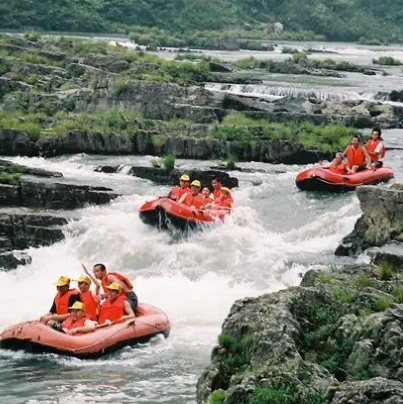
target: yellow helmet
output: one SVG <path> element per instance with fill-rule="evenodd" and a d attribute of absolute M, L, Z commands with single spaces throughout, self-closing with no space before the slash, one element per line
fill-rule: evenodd
<path fill-rule="evenodd" d="M 180 178 L 180 180 L 186 181 L 190 181 L 190 177 L 186 174 L 183 174 Z"/>
<path fill-rule="evenodd" d="M 85 275 L 80 275 L 80 276 L 77 280 L 78 283 L 84 283 L 91 284 L 91 280 L 89 276 Z"/>
<path fill-rule="evenodd" d="M 76 301 L 71 307 L 68 308 L 71 310 L 80 310 L 85 311 L 85 304 L 81 303 L 83 302 Z"/>
<path fill-rule="evenodd" d="M 107 288 L 111 290 L 116 290 L 120 292 L 123 288 L 122 285 L 116 282 L 114 282 L 110 284 Z"/>
<path fill-rule="evenodd" d="M 194 180 L 191 184 L 191 186 L 195 186 L 200 188 L 201 186 L 201 184 L 199 180 Z"/>
<path fill-rule="evenodd" d="M 63 276 L 62 276 L 58 278 L 58 279 L 55 283 L 56 286 L 58 287 L 62 286 L 66 286 L 70 284 L 71 281 L 70 278 Z"/>

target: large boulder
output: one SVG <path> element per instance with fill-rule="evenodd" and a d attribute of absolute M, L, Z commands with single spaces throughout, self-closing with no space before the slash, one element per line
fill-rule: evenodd
<path fill-rule="evenodd" d="M 304 403 L 352 404 L 365 403 L 399 403 L 403 392 L 403 356 L 400 348 L 403 341 L 403 294 L 403 272 L 397 268 L 354 265 L 327 271 L 309 271 L 304 277 L 300 286 L 255 298 L 248 298 L 235 302 L 223 325 L 218 346 L 213 349 L 211 362 L 199 379 L 197 387 L 197 403 L 204 404 L 219 402 L 224 404 L 279 403 L 299 404 Z"/>
<path fill-rule="evenodd" d="M 357 188 L 357 194 L 363 214 L 356 223 L 354 229 L 350 234 L 343 238 L 342 243 L 336 250 L 336 255 L 355 255 L 360 253 L 370 247 L 381 246 L 390 240 L 394 240 L 403 242 L 403 188 L 401 184 L 395 184 L 390 187 L 370 186 L 365 186 Z"/>

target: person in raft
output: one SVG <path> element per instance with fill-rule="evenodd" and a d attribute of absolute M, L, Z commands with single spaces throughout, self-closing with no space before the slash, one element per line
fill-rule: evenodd
<path fill-rule="evenodd" d="M 189 186 L 190 182 L 190 176 L 186 174 L 182 174 L 179 180 L 179 187 L 177 186 L 172 188 L 167 197 L 176 201 L 179 201 L 182 196 L 186 194 L 191 192 L 191 190 Z"/>
<path fill-rule="evenodd" d="M 345 175 L 346 174 L 351 174 L 352 172 L 347 163 L 343 162 L 343 154 L 339 152 L 340 153 L 336 153 L 335 159 L 333 161 L 330 165 L 329 167 L 329 171 L 333 172 L 333 173 Z"/>
<path fill-rule="evenodd" d="M 213 199 L 215 200 L 221 197 L 221 188 L 222 188 L 221 184 L 221 180 L 219 178 L 215 178 L 212 180 L 213 194 Z"/>
<path fill-rule="evenodd" d="M 207 205 L 206 208 L 210 207 L 216 209 L 231 210 L 233 206 L 233 199 L 230 190 L 226 187 L 221 187 L 221 195 L 220 197 L 215 199 L 214 203 L 212 204 Z"/>
<path fill-rule="evenodd" d="M 203 188 L 203 189 L 201 194 L 205 204 L 212 203 L 213 201 L 213 199 L 209 188 L 207 187 Z"/>
<path fill-rule="evenodd" d="M 78 290 L 79 288 L 81 298 L 85 306 L 86 310 L 86 316 L 91 320 L 96 321 L 98 317 L 99 312 L 100 296 L 95 294 L 90 290 L 91 282 L 92 284 L 90 277 L 87 275 L 80 275 L 77 281 L 78 285 Z M 96 285 L 99 289 L 99 283 L 95 282 Z"/>
<path fill-rule="evenodd" d="M 347 157 L 348 164 L 351 169 L 352 173 L 359 172 L 371 168 L 371 159 L 369 154 L 365 147 L 361 145 L 359 136 L 356 135 L 351 138 L 351 144 L 347 147 L 343 153 L 343 157 Z"/>
<path fill-rule="evenodd" d="M 178 202 L 195 209 L 203 209 L 204 205 L 205 205 L 204 200 L 200 192 L 201 188 L 201 184 L 199 180 L 194 180 L 191 184 L 191 193 L 184 194 Z"/>
<path fill-rule="evenodd" d="M 100 280 L 104 293 L 107 294 L 109 293 L 108 286 L 114 283 L 121 285 L 124 294 L 130 304 L 131 308 L 135 312 L 138 304 L 138 300 L 137 296 L 133 290 L 133 286 L 129 279 L 123 275 L 117 272 L 107 272 L 106 268 L 104 264 L 97 264 L 93 266 L 93 271 L 95 278 Z M 99 287 L 96 293 L 99 294 Z"/>
<path fill-rule="evenodd" d="M 86 314 L 86 306 L 81 302 L 76 301 L 69 309 L 70 313 L 68 318 L 62 323 L 62 329 L 66 334 L 73 335 L 81 334 L 90 332 L 94 331 L 96 326 L 96 322 L 92 321 Z"/>
<path fill-rule="evenodd" d="M 381 136 L 382 133 L 380 128 L 374 128 L 371 133 L 371 137 L 366 144 L 366 148 L 368 152 L 372 162 L 376 168 L 382 167 L 384 163 L 380 160 L 386 155 L 386 149 Z"/>
<path fill-rule="evenodd" d="M 116 282 L 114 282 L 106 287 L 108 291 L 107 298 L 101 306 L 98 321 L 100 325 L 117 321 L 124 320 L 131 318 L 135 318 L 135 315 L 124 293 L 123 292 L 123 288 L 121 284 Z"/>
<path fill-rule="evenodd" d="M 55 284 L 57 289 L 57 293 L 54 299 L 51 307 L 49 313 L 40 317 L 39 321 L 45 324 L 51 321 L 58 322 L 63 321 L 70 316 L 68 312 L 69 308 L 73 306 L 75 302 L 81 302 L 80 292 L 76 289 L 70 289 L 70 278 L 61 275 Z"/>

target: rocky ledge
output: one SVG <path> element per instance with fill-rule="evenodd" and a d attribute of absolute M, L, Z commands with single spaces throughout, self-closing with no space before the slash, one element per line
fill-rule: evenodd
<path fill-rule="evenodd" d="M 118 196 L 111 188 L 95 187 L 64 183 L 62 174 L 45 170 L 26 167 L 3 160 L 0 161 L 0 269 L 12 269 L 18 265 L 30 262 L 30 257 L 20 251 L 27 248 L 50 245 L 64 238 L 62 226 L 68 222 L 64 216 L 63 211 L 79 208 L 91 204 L 105 204 Z M 45 214 L 42 209 L 46 209 Z"/>
<path fill-rule="evenodd" d="M 168 185 L 177 185 L 179 177 L 184 173 L 176 169 L 172 170 L 167 170 L 163 168 L 136 166 L 125 166 L 125 171 L 128 175 L 132 175 L 141 178 L 150 180 L 157 184 Z M 217 170 L 187 170 L 186 172 L 192 180 L 196 179 L 201 181 L 203 187 L 211 187 L 211 183 L 214 178 L 219 178 L 224 186 L 230 188 L 238 187 L 238 179 L 234 177 L 230 177 L 229 173 Z M 120 170 L 121 166 L 99 166 L 93 171 L 108 173 L 116 173 Z"/>
<path fill-rule="evenodd" d="M 214 348 L 211 362 L 198 381 L 197 390 L 197 404 L 369 404 L 378 403 L 389 404 L 403 402 L 403 357 L 401 351 L 403 340 L 403 269 L 394 267 L 385 261 L 381 265 L 347 266 L 326 271 L 310 271 L 304 276 L 300 286 L 255 298 L 248 298 L 235 302 L 222 328 L 218 346 Z"/>
<path fill-rule="evenodd" d="M 382 246 L 390 241 L 403 242 L 403 184 L 395 184 L 389 187 L 371 186 L 365 186 L 357 188 L 357 194 L 363 214 L 356 223 L 353 231 L 342 240 L 342 244 L 336 249 L 336 255 L 355 255 L 360 253 L 370 247 L 377 247 Z"/>

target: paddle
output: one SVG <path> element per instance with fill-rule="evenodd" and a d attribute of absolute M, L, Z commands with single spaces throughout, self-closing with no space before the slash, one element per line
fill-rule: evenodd
<path fill-rule="evenodd" d="M 91 279 L 94 283 L 97 288 L 100 288 L 101 285 L 100 284 L 96 278 L 91 274 L 83 263 L 82 262 L 82 266 L 84 270 L 84 271 Z"/>

